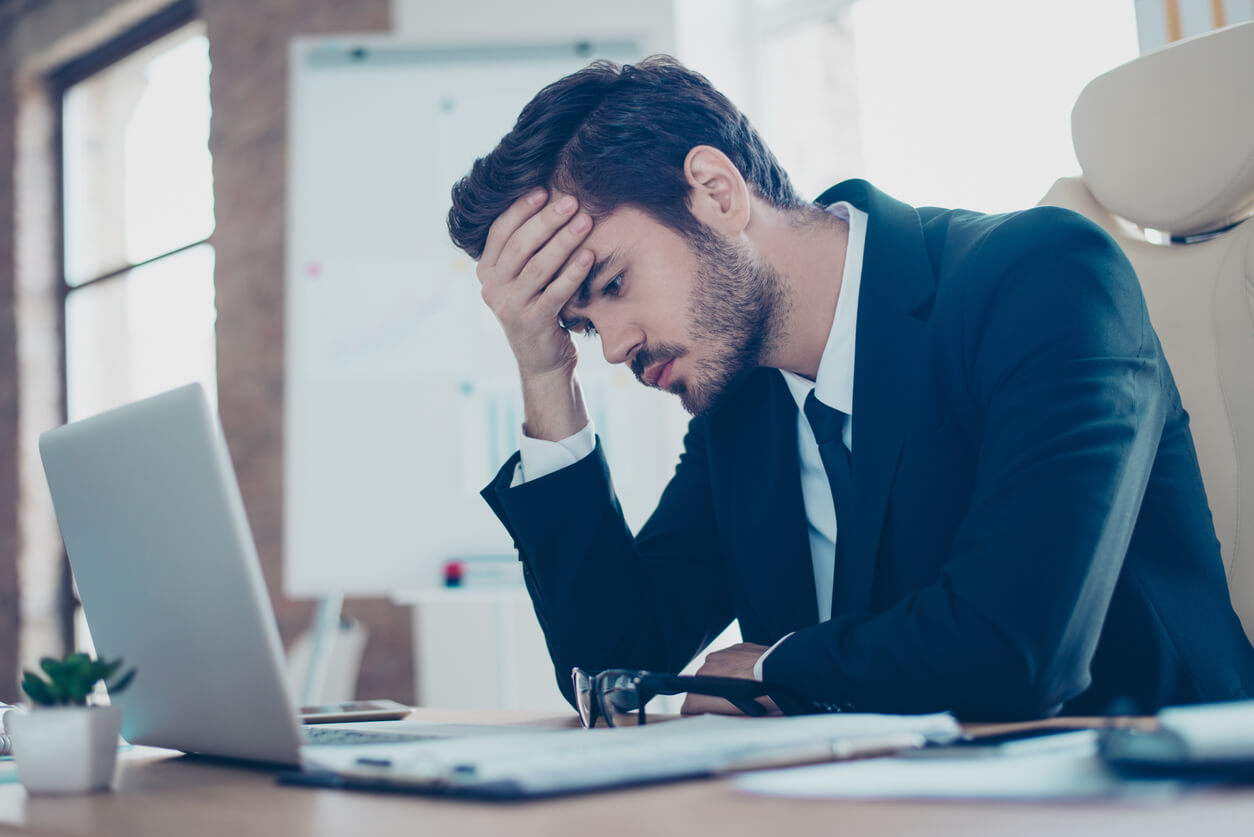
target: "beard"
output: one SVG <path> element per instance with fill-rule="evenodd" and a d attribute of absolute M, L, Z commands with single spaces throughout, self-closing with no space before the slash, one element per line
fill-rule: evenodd
<path fill-rule="evenodd" d="M 674 379 L 667 390 L 679 396 L 684 409 L 694 416 L 710 413 L 751 373 L 760 366 L 778 338 L 778 328 L 787 306 L 785 286 L 777 270 L 757 259 L 744 245 L 723 238 L 705 229 L 686 238 L 697 260 L 697 280 L 689 308 L 689 343 L 691 347 L 703 346 L 708 354 L 699 361 L 690 380 Z M 633 359 L 632 370 L 643 381 L 643 370 L 658 362 L 665 362 L 687 355 L 691 349 L 671 344 L 641 348 Z"/>

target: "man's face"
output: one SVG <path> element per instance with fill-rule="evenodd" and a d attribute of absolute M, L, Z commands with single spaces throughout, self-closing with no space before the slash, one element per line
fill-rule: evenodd
<path fill-rule="evenodd" d="M 709 233 L 691 241 L 636 209 L 623 206 L 596 223 L 584 244 L 596 254 L 595 265 L 577 295 L 563 308 L 562 319 L 575 331 L 599 334 L 607 362 L 629 364 L 639 381 L 678 395 L 686 409 L 695 416 L 709 411 L 743 377 L 761 364 L 783 303 L 782 281 L 771 267 L 756 260 L 744 245 Z"/>

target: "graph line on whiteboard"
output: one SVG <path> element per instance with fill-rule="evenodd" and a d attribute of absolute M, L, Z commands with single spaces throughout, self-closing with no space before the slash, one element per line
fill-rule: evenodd
<path fill-rule="evenodd" d="M 319 376 L 385 377 L 454 372 L 466 352 L 466 312 L 470 303 L 477 302 L 476 283 L 453 263 L 415 263 L 355 264 L 318 263 L 318 271 L 306 270 L 301 282 L 294 285 L 292 304 L 300 311 L 303 327 L 295 338 L 308 346 L 296 353 L 299 366 L 292 371 Z"/>

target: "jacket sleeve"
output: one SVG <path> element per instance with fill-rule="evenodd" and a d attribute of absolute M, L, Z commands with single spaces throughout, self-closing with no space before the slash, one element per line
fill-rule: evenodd
<path fill-rule="evenodd" d="M 969 402 L 979 423 L 974 492 L 937 580 L 876 615 L 837 618 L 799 631 L 777 647 L 764 664 L 765 679 L 864 710 L 904 713 L 949 710 L 970 718 L 1037 717 L 1053 714 L 1089 685 L 1089 667 L 1133 532 L 1165 420 L 1167 372 L 1132 268 L 1109 237 L 1078 217 L 1049 209 L 1046 215 L 1048 233 L 1002 230 L 1006 242 L 988 241 L 974 258 L 953 356 L 957 384 L 948 390 L 954 403 Z M 1011 224 L 1029 224 L 1026 214 Z"/>
<path fill-rule="evenodd" d="M 523 565 L 525 581 L 546 639 L 558 683 L 568 701 L 574 702 L 570 674 L 573 665 L 595 672 L 611 668 L 645 669 L 663 672 L 679 671 L 732 621 L 732 609 L 710 497 L 703 421 L 696 418 L 690 425 L 676 471 L 653 514 L 634 538 L 624 520 L 599 441 L 595 452 L 570 467 L 511 488 L 516 454 L 481 493 L 512 535 Z"/>

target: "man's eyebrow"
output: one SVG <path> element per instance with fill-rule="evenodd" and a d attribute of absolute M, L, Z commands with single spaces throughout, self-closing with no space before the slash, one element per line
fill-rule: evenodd
<path fill-rule="evenodd" d="M 592 291 L 592 287 L 603 270 L 613 261 L 617 258 L 619 251 L 616 249 L 603 259 L 596 261 L 577 291 L 573 300 L 574 307 L 583 308 L 588 305 Z"/>

